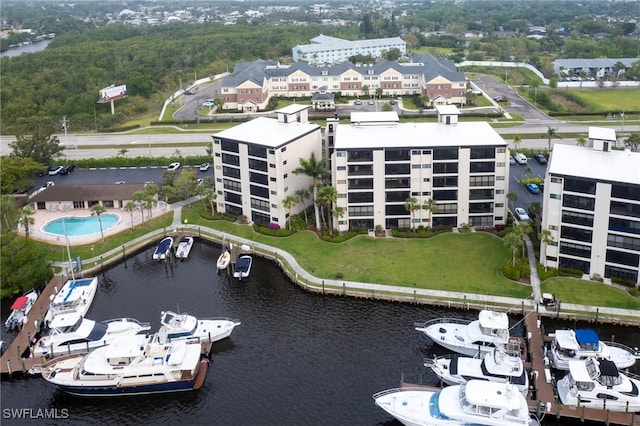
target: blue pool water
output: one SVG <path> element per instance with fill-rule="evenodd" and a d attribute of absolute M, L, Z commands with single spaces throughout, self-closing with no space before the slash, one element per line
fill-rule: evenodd
<path fill-rule="evenodd" d="M 58 235 L 71 237 L 88 235 L 100 233 L 100 224 L 97 216 L 91 216 L 87 217 L 67 217 L 54 220 L 46 224 L 43 229 L 45 232 Z M 100 215 L 103 233 L 114 226 L 120 220 L 116 214 L 105 214 Z"/>

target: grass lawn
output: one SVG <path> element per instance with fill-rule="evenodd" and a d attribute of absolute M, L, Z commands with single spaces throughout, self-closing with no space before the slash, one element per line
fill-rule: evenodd
<path fill-rule="evenodd" d="M 572 93 L 578 96 L 591 106 L 594 111 L 612 111 L 621 110 L 640 111 L 640 89 L 626 89 L 618 88 L 612 89 L 572 90 Z M 631 116 L 626 118 L 632 119 Z"/>
<path fill-rule="evenodd" d="M 542 292 L 554 293 L 558 299 L 565 302 L 586 305 L 599 306 L 638 310 L 640 309 L 640 299 L 635 298 L 626 292 L 616 287 L 595 282 L 565 277 L 557 277 L 545 281 L 542 285 Z"/>

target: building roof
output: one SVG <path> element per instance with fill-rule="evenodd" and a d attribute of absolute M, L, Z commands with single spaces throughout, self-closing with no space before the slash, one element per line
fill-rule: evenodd
<path fill-rule="evenodd" d="M 292 50 L 296 51 L 300 51 L 307 54 L 318 52 L 323 52 L 328 50 L 363 49 L 394 45 L 406 45 L 406 42 L 399 37 L 372 39 L 357 40 L 351 41 L 328 36 L 321 35 L 312 39 L 311 40 L 312 44 L 298 45 Z"/>
<path fill-rule="evenodd" d="M 144 190 L 144 184 L 95 184 L 73 185 L 58 185 L 52 186 L 41 192 L 29 200 L 30 203 L 35 202 L 63 201 L 122 200 L 131 200 L 133 192 Z"/>
<path fill-rule="evenodd" d="M 386 123 L 398 123 L 399 119 L 398 115 L 396 111 L 365 112 L 354 111 L 350 115 L 350 120 L 352 124 L 360 125 Z"/>
<path fill-rule="evenodd" d="M 636 152 L 612 150 L 608 152 L 598 151 L 592 148 L 561 144 L 556 144 L 553 149 L 548 168 L 548 173 L 552 175 L 581 177 L 600 181 L 617 182 L 640 185 L 640 153 Z"/>
<path fill-rule="evenodd" d="M 439 115 L 460 115 L 460 112 L 456 105 L 437 105 L 434 107 Z"/>
<path fill-rule="evenodd" d="M 295 114 L 302 111 L 306 109 L 310 109 L 311 107 L 310 105 L 298 104 L 294 103 L 279 109 L 275 110 L 276 113 L 280 113 L 288 115 Z"/>
<path fill-rule="evenodd" d="M 625 65 L 626 68 L 630 67 L 632 63 L 638 60 L 637 58 L 593 58 L 589 59 L 575 58 L 570 58 L 568 59 L 556 59 L 554 62 L 554 68 L 557 72 L 561 67 L 564 69 L 575 69 L 579 68 L 583 69 L 592 68 L 613 68 L 616 62 L 620 62 Z"/>
<path fill-rule="evenodd" d="M 599 127 L 591 126 L 588 129 L 588 139 L 594 139 L 608 141 L 617 141 L 616 136 L 615 129 Z"/>
<path fill-rule="evenodd" d="M 272 118 L 262 117 L 258 117 L 248 122 L 240 124 L 234 127 L 215 134 L 213 138 L 228 139 L 240 142 L 250 143 L 273 148 L 277 148 L 315 131 L 319 132 L 320 126 L 316 124 L 309 123 L 295 122 L 284 123 Z"/>
<path fill-rule="evenodd" d="M 438 123 L 399 123 L 372 125 L 341 124 L 337 126 L 335 142 L 335 149 L 364 149 L 394 147 L 442 147 L 465 146 L 482 146 L 491 145 L 506 146 L 507 144 L 501 136 L 486 122 L 466 122 L 449 125 Z"/>

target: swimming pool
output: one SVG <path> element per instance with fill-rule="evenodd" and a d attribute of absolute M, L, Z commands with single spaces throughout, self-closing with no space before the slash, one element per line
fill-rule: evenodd
<path fill-rule="evenodd" d="M 100 233 L 100 224 L 97 216 L 89 216 L 85 217 L 66 217 L 53 220 L 44 225 L 43 230 L 44 232 L 58 235 L 71 237 L 98 234 Z M 119 215 L 106 213 L 100 215 L 103 233 L 115 226 L 119 219 Z"/>

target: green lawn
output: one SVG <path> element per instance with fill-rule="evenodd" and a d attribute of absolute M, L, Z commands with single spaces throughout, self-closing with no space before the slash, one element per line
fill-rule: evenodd
<path fill-rule="evenodd" d="M 595 282 L 565 277 L 560 277 L 547 280 L 542 285 L 542 291 L 555 294 L 557 299 L 569 303 L 597 306 L 612 307 L 627 309 L 640 310 L 640 299 L 633 297 L 627 292 L 616 287 Z"/>
<path fill-rule="evenodd" d="M 591 90 L 582 89 L 571 91 L 590 105 L 594 111 L 615 111 L 617 110 L 640 111 L 640 89 L 626 89 L 618 88 L 614 90 L 610 89 L 603 89 L 599 90 L 595 89 Z"/>

